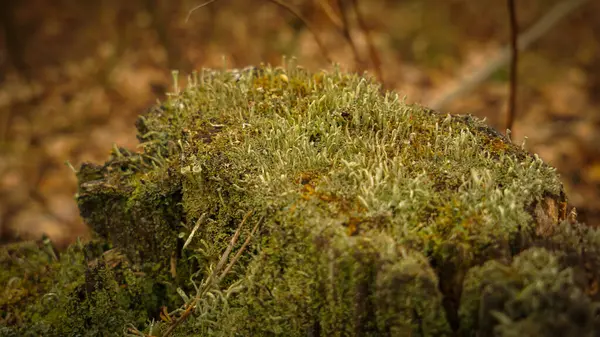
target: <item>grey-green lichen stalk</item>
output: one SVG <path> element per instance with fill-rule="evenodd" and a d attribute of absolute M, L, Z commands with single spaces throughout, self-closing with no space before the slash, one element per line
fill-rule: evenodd
<path fill-rule="evenodd" d="M 157 297 L 167 309 L 150 308 L 145 319 L 163 319 L 146 325 L 128 321 L 132 333 L 212 336 L 429 336 L 474 335 L 490 332 L 503 336 L 529 333 L 528 326 L 543 332 L 549 323 L 534 303 L 541 297 L 568 307 L 574 302 L 560 298 L 554 280 L 570 290 L 569 296 L 585 299 L 579 311 L 591 312 L 596 295 L 593 291 L 594 271 L 587 282 L 576 282 L 574 275 L 585 274 L 586 266 L 599 264 L 595 257 L 585 256 L 577 245 L 583 241 L 587 251 L 596 251 L 598 235 L 592 229 L 564 221 L 566 203 L 556 171 L 472 117 L 443 115 L 415 105 L 407 105 L 394 93 L 382 93 L 380 87 L 366 78 L 337 71 L 312 74 L 291 64 L 284 68 L 261 67 L 232 71 L 206 71 L 190 76 L 188 87 L 171 95 L 162 106 L 157 106 L 138 121 L 141 154 L 116 148 L 105 166 L 84 165 L 78 173 L 80 188 L 77 199 L 83 217 L 97 233 L 124 254 L 132 265 L 163 290 Z M 513 297 L 532 288 L 527 284 L 544 279 L 540 295 L 527 293 L 524 309 L 505 308 L 515 302 Z M 490 305 L 484 301 L 489 287 L 511 290 Z M 585 316 L 582 334 L 595 330 L 594 315 Z M 555 269 L 530 269 L 528 263 L 544 263 Z M 488 280 L 490 274 L 498 275 L 498 279 Z M 516 285 L 505 278 L 518 279 Z"/>

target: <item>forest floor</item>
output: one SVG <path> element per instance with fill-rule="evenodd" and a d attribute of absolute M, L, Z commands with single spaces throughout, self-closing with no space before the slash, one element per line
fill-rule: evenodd
<path fill-rule="evenodd" d="M 287 1 L 307 20 L 303 22 L 275 1 L 217 1 L 193 12 L 186 21 L 190 9 L 203 1 L 177 0 L 170 1 L 150 0 L 78 2 L 60 0 L 51 3 L 39 0 L 6 0 L 2 3 L 0 46 L 0 241 L 33 238 L 45 233 L 62 246 L 87 233 L 74 201 L 76 178 L 66 161 L 76 168 L 83 162 L 104 162 L 114 144 L 136 149 L 134 119 L 172 89 L 171 69 L 179 69 L 182 86 L 186 74 L 203 67 L 241 67 L 263 63 L 281 65 L 284 55 L 295 56 L 301 65 L 312 70 L 331 67 L 305 22 L 317 32 L 331 61 L 350 71 L 366 71 L 375 75 L 380 68 L 385 87 L 407 96 L 407 101 L 435 107 L 442 112 L 467 113 L 486 118 L 491 125 L 503 132 L 508 96 L 508 67 L 504 66 L 462 96 L 440 103 L 443 97 L 479 69 L 484 68 L 508 42 L 508 18 L 504 2 L 486 2 L 473 0 L 433 1 L 359 1 L 361 15 L 372 38 L 380 63 L 378 67 L 368 52 L 368 42 L 354 12 L 348 9 L 347 25 L 336 1 L 316 0 Z M 580 220 L 591 225 L 600 225 L 600 47 L 600 2 L 588 1 L 551 28 L 520 55 L 517 116 L 512 133 L 513 142 L 521 143 L 526 139 L 527 148 L 558 169 L 563 179 L 570 203 L 577 208 Z M 536 0 L 519 5 L 518 14 L 521 30 L 525 31 L 562 1 Z M 358 53 L 354 53 L 342 28 L 347 26 Z"/>

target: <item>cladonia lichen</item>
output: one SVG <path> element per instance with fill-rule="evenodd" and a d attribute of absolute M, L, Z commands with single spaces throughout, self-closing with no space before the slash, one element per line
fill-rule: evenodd
<path fill-rule="evenodd" d="M 541 299 L 566 306 L 576 306 L 587 324 L 576 332 L 589 333 L 595 331 L 594 301 L 598 261 L 581 250 L 596 251 L 599 236 L 594 229 L 566 221 L 566 198 L 555 170 L 473 117 L 438 113 L 417 105 L 408 105 L 397 93 L 385 92 L 371 79 L 338 71 L 311 73 L 294 65 L 278 68 L 264 66 L 230 71 L 205 70 L 189 76 L 188 85 L 142 116 L 137 123 L 140 152 L 116 148 L 105 165 L 84 164 L 78 171 L 79 189 L 77 200 L 82 216 L 106 247 L 94 255 L 95 264 L 82 260 L 70 275 L 51 276 L 72 282 L 56 293 L 48 286 L 27 303 L 15 300 L 25 312 L 48 294 L 56 294 L 59 309 L 35 318 L 51 334 L 71 329 L 97 329 L 105 334 L 204 336 L 475 336 L 484 331 L 502 336 L 525 335 L 532 331 L 551 331 L 536 301 Z M 35 321 L 27 318 L 9 321 L 5 331 L 26 331 Z M 489 289 L 506 289 L 493 304 L 487 304 Z M 116 271 L 106 252 L 119 256 Z M 585 299 L 579 305 L 561 295 Z M 61 259 L 55 273 L 66 270 Z M 513 308 L 513 303 L 525 303 L 523 310 Z M 120 316 L 110 312 L 109 306 L 122 311 Z M 153 298 L 141 305 L 137 297 Z M 4 317 L 13 313 L 2 305 Z M 574 276 L 587 274 L 585 283 Z"/>

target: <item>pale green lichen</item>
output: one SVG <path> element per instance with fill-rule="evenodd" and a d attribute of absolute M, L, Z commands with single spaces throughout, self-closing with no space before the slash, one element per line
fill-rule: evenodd
<path fill-rule="evenodd" d="M 585 239 L 587 250 L 597 250 L 596 231 L 589 229 L 575 233 L 566 225 L 558 225 L 565 212 L 543 221 L 533 212 L 550 201 L 563 209 L 564 195 L 556 171 L 471 116 L 442 115 L 419 106 L 405 104 L 396 93 L 382 93 L 380 87 L 366 78 L 336 71 L 313 74 L 293 65 L 282 68 L 261 67 L 232 71 L 206 71 L 190 76 L 188 85 L 142 117 L 137 124 L 142 153 L 115 148 L 109 161 L 104 166 L 84 165 L 78 172 L 80 187 L 77 200 L 85 221 L 134 265 L 151 287 L 145 289 L 157 297 L 146 314 L 123 315 L 114 324 L 144 329 L 143 320 L 159 319 L 159 306 L 167 306 L 161 321 L 145 326 L 146 332 L 164 333 L 175 320 L 180 323 L 172 333 L 182 336 L 347 336 L 428 336 L 473 335 L 479 328 L 475 316 L 487 275 L 476 271 L 511 261 L 514 256 L 537 244 L 573 257 L 572 269 L 592 261 L 570 244 Z M 120 296 L 134 296 L 113 286 L 125 284 L 103 270 L 105 279 L 97 293 L 88 293 L 88 303 L 108 303 L 127 312 L 127 301 L 111 300 Z M 498 331 L 524 331 L 502 326 L 516 322 L 509 312 L 510 323 L 501 316 L 486 317 Z M 182 301 L 195 307 L 193 315 L 177 321 L 184 309 L 171 295 L 176 288 Z M 541 226 L 552 229 L 551 235 L 540 235 Z M 162 296 L 155 295 L 157 284 L 162 286 Z M 87 317 L 73 322 L 91 322 Z"/>

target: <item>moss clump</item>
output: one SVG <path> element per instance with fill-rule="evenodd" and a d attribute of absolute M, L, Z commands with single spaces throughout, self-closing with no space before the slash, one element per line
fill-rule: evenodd
<path fill-rule="evenodd" d="M 597 299 L 590 292 L 599 275 L 584 268 L 598 262 L 581 251 L 597 251 L 596 231 L 564 222 L 566 201 L 556 171 L 472 117 L 445 115 L 403 102 L 395 93 L 381 93 L 379 86 L 364 78 L 337 72 L 312 74 L 294 65 L 283 68 L 261 67 L 230 71 L 206 71 L 190 76 L 188 87 L 138 119 L 140 153 L 115 148 L 109 161 L 101 166 L 86 164 L 80 168 L 78 202 L 84 220 L 135 270 L 143 271 L 139 289 L 124 300 L 119 275 L 100 264 L 93 268 L 83 264 L 78 275 L 95 274 L 97 297 L 87 297 L 88 306 L 73 318 L 74 325 L 60 324 L 76 331 L 98 325 L 89 315 L 107 308 L 104 303 L 124 310 L 105 331 L 122 332 L 116 326 L 140 328 L 143 318 L 159 321 L 145 326 L 145 333 L 210 336 L 303 336 L 348 335 L 433 336 L 474 335 L 486 329 L 500 333 L 537 333 L 549 327 L 533 303 L 541 297 L 525 297 L 525 309 L 516 313 L 501 306 L 516 301 L 507 294 L 496 307 L 485 301 L 488 284 L 509 288 L 517 295 L 542 278 L 546 284 L 541 292 L 567 308 L 576 304 L 564 296 L 582 295 L 590 304 Z M 562 269 L 582 272 L 546 278 L 546 269 L 535 269 L 539 254 Z M 522 280 L 518 285 L 487 275 L 501 268 L 509 269 Z M 155 299 L 128 311 L 129 300 L 141 294 Z M 171 295 L 174 288 L 185 303 L 182 307 Z M 587 283 L 569 276 L 585 274 Z M 566 285 L 569 292 L 554 291 Z M 547 250 L 527 250 L 538 245 Z"/>
<path fill-rule="evenodd" d="M 0 275 L 0 283 L 3 289 L 0 298 L 0 336 L 67 336 L 78 335 L 83 336 L 116 335 L 123 332 L 126 327 L 144 327 L 148 320 L 157 315 L 160 305 L 179 305 L 180 301 L 175 296 L 175 290 L 155 278 L 147 277 L 139 268 L 131 266 L 123 255 L 102 241 L 95 240 L 84 245 L 80 243 L 73 245 L 58 257 L 52 248 L 46 243 L 27 242 L 3 247 L 0 256 L 3 269 Z"/>
<path fill-rule="evenodd" d="M 556 255 L 544 249 L 534 248 L 517 255 L 510 267 L 492 260 L 479 267 L 474 267 L 469 271 L 464 283 L 463 300 L 460 311 L 463 335 L 470 336 L 592 336 L 600 332 L 600 321 L 598 317 L 598 305 L 585 293 L 586 285 L 577 283 L 576 271 L 562 260 L 562 254 Z"/>

